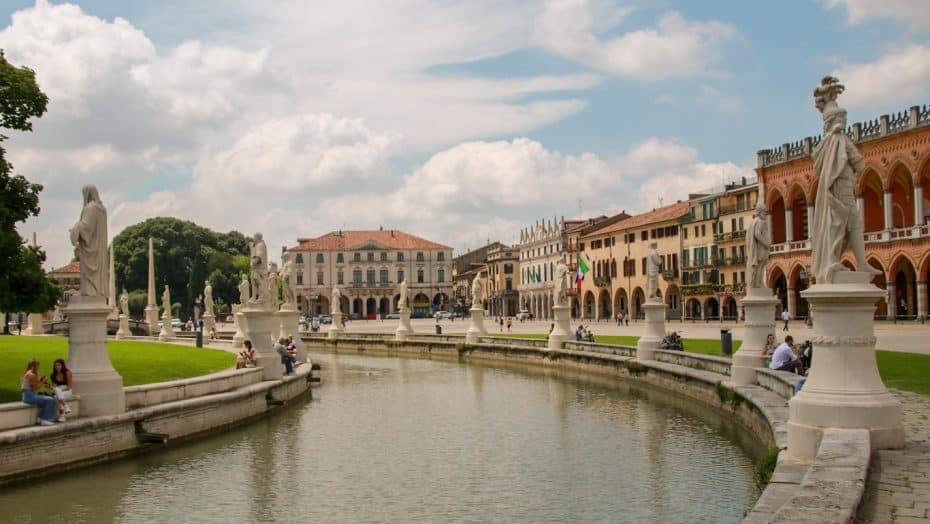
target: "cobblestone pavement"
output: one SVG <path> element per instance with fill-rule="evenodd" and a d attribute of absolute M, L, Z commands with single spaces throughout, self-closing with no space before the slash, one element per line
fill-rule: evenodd
<path fill-rule="evenodd" d="M 930 397 L 910 392 L 892 391 L 902 403 L 906 443 L 902 450 L 882 450 L 873 455 L 865 495 L 859 511 L 858 522 L 869 523 L 894 523 L 898 524 L 917 523 L 930 524 Z"/>

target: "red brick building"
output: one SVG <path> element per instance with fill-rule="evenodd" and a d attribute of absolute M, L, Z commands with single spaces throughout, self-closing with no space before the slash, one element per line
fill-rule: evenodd
<path fill-rule="evenodd" d="M 877 305 L 876 316 L 891 318 L 926 316 L 929 309 L 927 286 L 930 269 L 930 228 L 927 220 L 930 215 L 930 105 L 912 107 L 906 111 L 851 125 L 847 131 L 865 158 L 866 168 L 858 175 L 856 188 L 857 202 L 862 216 L 867 255 L 870 264 L 884 272 L 872 281 L 887 292 L 887 298 Z M 809 154 L 820 139 L 820 135 L 772 149 L 758 151 L 757 170 L 762 195 L 770 213 L 773 246 L 767 273 L 768 284 L 776 293 L 793 316 L 804 318 L 808 315 L 807 302 L 799 295 L 810 283 L 809 269 L 811 254 L 809 225 L 812 221 L 818 181 Z M 853 269 L 855 265 L 853 256 L 847 251 L 842 262 Z"/>

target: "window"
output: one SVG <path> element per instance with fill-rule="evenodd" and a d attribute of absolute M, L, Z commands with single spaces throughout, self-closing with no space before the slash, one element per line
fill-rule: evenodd
<path fill-rule="evenodd" d="M 374 253 L 372 252 L 368 252 L 367 255 L 367 261 L 369 262 L 373 262 L 374 260 Z"/>
<path fill-rule="evenodd" d="M 705 236 L 706 234 L 706 224 L 702 224 L 701 227 L 701 236 Z"/>
<path fill-rule="evenodd" d="M 641 258 L 642 274 L 647 274 L 647 261 L 646 257 Z"/>
<path fill-rule="evenodd" d="M 742 217 L 738 218 L 739 230 L 743 230 L 744 228 L 744 218 Z"/>
<path fill-rule="evenodd" d="M 398 284 L 404 281 L 404 271 L 402 270 L 398 270 L 397 273 L 397 282 Z"/>
<path fill-rule="evenodd" d="M 737 272 L 733 272 L 732 275 L 732 279 L 733 283 L 735 283 L 739 282 L 738 278 L 737 277 L 738 273 Z"/>
<path fill-rule="evenodd" d="M 740 281 L 745 284 L 746 280 L 745 279 L 745 272 L 740 272 Z"/>
<path fill-rule="evenodd" d="M 303 285 L 303 274 L 304 273 L 301 272 L 297 273 L 297 285 Z"/>
<path fill-rule="evenodd" d="M 445 260 L 444 253 L 444 252 L 439 251 L 441 252 L 437 252 L 436 256 L 436 260 L 441 262 Z"/>
<path fill-rule="evenodd" d="M 376 283 L 375 282 L 375 270 L 373 269 L 368 269 L 366 272 L 366 279 L 367 283 L 372 284 Z"/>
<path fill-rule="evenodd" d="M 398 251 L 396 260 L 399 262 L 403 262 L 405 260 L 403 252 L 399 252 Z"/>
<path fill-rule="evenodd" d="M 337 256 L 337 263 L 344 263 L 344 258 L 343 253 L 338 253 Z M 317 257 L 317 261 L 318 263 L 322 263 L 322 254 L 318 254 Z"/>
<path fill-rule="evenodd" d="M 694 228 L 694 236 L 695 238 L 699 237 L 700 233 L 700 231 L 699 226 L 695 225 Z"/>
<path fill-rule="evenodd" d="M 579 251 L 584 251 L 585 249 L 585 243 L 579 243 Z"/>
<path fill-rule="evenodd" d="M 324 263 L 324 256 L 321 252 L 316 255 L 316 263 L 320 264 Z M 342 255 L 341 253 L 337 255 L 337 260 L 340 264 L 341 263 L 343 262 Z"/>
<path fill-rule="evenodd" d="M 424 272 L 422 269 L 418 269 L 420 270 L 417 270 L 417 282 L 419 283 L 423 283 L 424 281 Z"/>
<path fill-rule="evenodd" d="M 504 268 L 503 270 L 504 274 L 512 274 L 513 272 L 513 265 L 511 264 L 504 264 Z"/>
<path fill-rule="evenodd" d="M 353 260 L 356 262 L 360 262 L 361 260 L 361 254 L 359 253 L 354 253 Z"/>
<path fill-rule="evenodd" d="M 301 253 L 297 253 L 295 258 L 295 262 L 298 264 L 303 264 L 303 254 Z"/>
<path fill-rule="evenodd" d="M 690 209 L 690 219 L 693 220 L 696 218 L 696 209 L 697 208 L 693 207 L 691 208 Z"/>
<path fill-rule="evenodd" d="M 673 272 L 677 273 L 678 269 L 678 257 L 677 253 L 673 253 L 672 258 L 672 264 L 671 268 Z"/>
<path fill-rule="evenodd" d="M 353 283 L 357 284 L 361 284 L 362 280 L 362 271 L 359 269 L 355 269 L 357 270 L 353 270 Z"/>
<path fill-rule="evenodd" d="M 739 249 L 739 255 L 741 259 L 745 259 L 745 246 L 740 246 Z"/>
<path fill-rule="evenodd" d="M 388 270 L 384 269 L 380 270 L 380 283 L 383 284 L 387 284 L 389 281 L 389 274 Z"/>
<path fill-rule="evenodd" d="M 343 273 L 344 272 L 341 271 L 337 272 L 337 285 L 343 285 L 344 283 L 344 278 Z"/>
<path fill-rule="evenodd" d="M 687 228 L 683 228 L 683 238 L 686 239 L 688 238 L 688 232 Z"/>
<path fill-rule="evenodd" d="M 641 240 L 646 241 L 648 240 L 648 232 L 647 230 L 643 230 L 641 233 Z"/>
<path fill-rule="evenodd" d="M 690 250 L 685 248 L 682 252 L 682 265 L 685 267 L 689 267 Z"/>
<path fill-rule="evenodd" d="M 505 283 L 505 288 L 507 291 L 511 291 L 512 289 L 512 279 L 508 278 Z"/>
<path fill-rule="evenodd" d="M 385 253 L 384 251 L 380 253 L 380 260 L 382 261 L 386 261 L 388 260 L 388 256 L 386 251 Z"/>
<path fill-rule="evenodd" d="M 316 279 L 317 285 L 323 285 L 324 283 L 324 274 L 321 270 L 320 272 L 317 272 Z"/>
<path fill-rule="evenodd" d="M 422 262 L 424 261 L 424 257 L 423 252 L 417 252 L 416 257 L 416 261 L 418 262 Z"/>
<path fill-rule="evenodd" d="M 737 231 L 737 220 L 738 219 L 735 218 L 731 219 L 731 231 Z"/>
<path fill-rule="evenodd" d="M 719 283 L 721 284 L 725 284 L 725 274 L 721 272 L 719 275 Z"/>
<path fill-rule="evenodd" d="M 444 269 L 438 269 L 437 274 L 437 281 L 441 283 L 445 281 L 445 274 Z"/>

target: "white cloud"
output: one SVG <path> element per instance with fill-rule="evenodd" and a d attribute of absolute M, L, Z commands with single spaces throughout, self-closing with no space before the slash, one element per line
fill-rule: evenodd
<path fill-rule="evenodd" d="M 723 112 L 734 113 L 741 113 L 744 108 L 742 99 L 736 95 L 730 95 L 722 93 L 715 87 L 706 84 L 701 86 L 701 91 L 700 98 L 704 101 L 713 105 L 719 110 Z"/>
<path fill-rule="evenodd" d="M 680 13 L 673 11 L 660 15 L 656 28 L 639 29 L 604 39 L 597 34 L 598 25 L 605 18 L 619 22 L 630 9 L 623 7 L 613 7 L 607 10 L 594 5 L 588 0 L 548 0 L 537 17 L 534 38 L 537 44 L 554 52 L 598 70 L 614 75 L 653 81 L 673 77 L 705 74 L 711 69 L 720 53 L 720 45 L 734 36 L 737 32 L 731 25 L 716 21 L 701 22 L 687 20 Z"/>
<path fill-rule="evenodd" d="M 846 85 L 846 90 L 841 99 L 841 103 L 849 106 L 874 109 L 911 104 L 927 94 L 930 81 L 930 47 L 923 45 L 913 45 L 902 49 L 890 52 L 873 62 L 860 64 L 851 64 L 840 67 L 832 73 Z"/>
<path fill-rule="evenodd" d="M 908 23 L 915 28 L 926 28 L 926 24 L 930 22 L 930 3 L 925 0 L 822 0 L 825 6 L 831 9 L 839 7 L 845 9 L 847 14 L 847 22 L 852 25 L 872 19 L 891 19 Z"/>

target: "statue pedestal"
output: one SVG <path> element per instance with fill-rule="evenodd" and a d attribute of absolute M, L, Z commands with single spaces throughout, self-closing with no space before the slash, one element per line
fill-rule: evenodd
<path fill-rule="evenodd" d="M 244 322 L 244 317 L 241 311 L 242 305 L 233 305 L 233 315 L 236 331 L 232 339 L 232 346 L 235 348 L 241 348 L 245 339 L 243 324 Z"/>
<path fill-rule="evenodd" d="M 480 336 L 487 336 L 488 333 L 484 324 L 484 310 L 479 307 L 472 307 L 470 310 L 470 324 L 466 334 L 466 343 L 472 344 L 477 343 Z"/>
<path fill-rule="evenodd" d="M 551 350 L 562 349 L 562 341 L 571 340 L 572 336 L 570 326 L 570 307 L 566 305 L 553 305 L 554 323 L 553 331 L 549 334 L 547 347 Z"/>
<path fill-rule="evenodd" d="M 245 321 L 243 327 L 245 338 L 251 341 L 255 353 L 258 366 L 263 368 L 263 380 L 273 380 L 280 379 L 283 374 L 283 366 L 280 355 L 273 350 L 272 331 L 277 329 L 280 323 L 275 310 L 263 304 L 249 304 L 241 308 L 241 313 Z"/>
<path fill-rule="evenodd" d="M 410 323 L 410 311 L 406 307 L 399 310 L 400 322 L 395 332 L 395 341 L 403 341 L 407 340 L 408 336 L 413 333 L 413 330 Z"/>
<path fill-rule="evenodd" d="M 157 325 L 158 319 L 158 308 L 152 305 L 148 305 L 144 311 L 144 315 L 149 331 L 149 336 L 156 336 Z"/>
<path fill-rule="evenodd" d="M 299 335 L 299 316 L 300 314 L 295 305 L 291 304 L 283 304 L 278 312 L 279 322 L 279 331 L 281 336 L 285 337 L 289 335 L 293 335 L 295 344 L 297 349 L 297 360 L 302 363 L 307 361 L 307 355 L 306 348 Z"/>
<path fill-rule="evenodd" d="M 825 428 L 866 429 L 870 431 L 872 449 L 901 448 L 904 444 L 904 434 L 901 417 L 901 405 L 886 389 L 878 372 L 874 347 L 875 343 L 873 315 L 875 302 L 884 296 L 884 292 L 870 283 L 871 275 L 863 272 L 844 271 L 836 273 L 832 284 L 816 284 L 801 293 L 808 302 L 814 317 L 813 358 L 810 372 L 801 392 L 789 401 L 788 440 L 788 454 L 807 462 L 815 456 Z"/>
<path fill-rule="evenodd" d="M 641 305 L 645 312 L 645 334 L 638 339 L 637 347 L 636 359 L 641 361 L 650 360 L 654 360 L 654 351 L 660 346 L 662 341 L 665 336 L 665 317 L 666 307 L 663 302 L 647 301 Z"/>
<path fill-rule="evenodd" d="M 204 338 L 207 339 L 211 330 L 215 328 L 215 316 L 212 312 L 208 312 L 201 316 L 201 320 L 203 320 L 203 328 Z"/>
<path fill-rule="evenodd" d="M 766 358 L 763 354 L 764 347 L 767 336 L 775 333 L 775 308 L 779 302 L 769 289 L 761 288 L 750 288 L 741 303 L 744 309 L 744 321 L 741 337 L 742 343 L 739 350 L 733 355 L 731 373 L 732 382 L 737 385 L 752 385 L 757 383 L 755 368 L 764 367 Z"/>
<path fill-rule="evenodd" d="M 119 326 L 115 336 L 116 339 L 123 339 L 131 335 L 131 333 L 128 322 L 128 316 L 124 314 L 119 314 Z"/>
<path fill-rule="evenodd" d="M 328 331 L 328 338 L 336 338 L 345 332 L 342 323 L 343 313 L 331 313 L 332 322 Z"/>
<path fill-rule="evenodd" d="M 173 330 L 173 326 L 171 324 L 171 319 L 170 315 L 164 315 L 162 318 L 162 327 L 158 337 L 159 341 L 165 341 L 176 336 Z"/>
<path fill-rule="evenodd" d="M 95 416 L 119 414 L 125 412 L 125 396 L 122 377 L 113 368 L 109 357 L 107 345 L 107 319 L 111 310 L 102 297 L 97 301 L 89 300 L 85 297 L 75 296 L 63 311 L 67 315 L 69 324 L 69 335 L 68 366 L 72 372 L 74 394 L 80 396 L 81 416 Z"/>
<path fill-rule="evenodd" d="M 43 317 L 41 313 L 30 313 L 27 318 L 27 328 L 24 334 L 31 335 L 39 335 L 44 334 Z"/>

